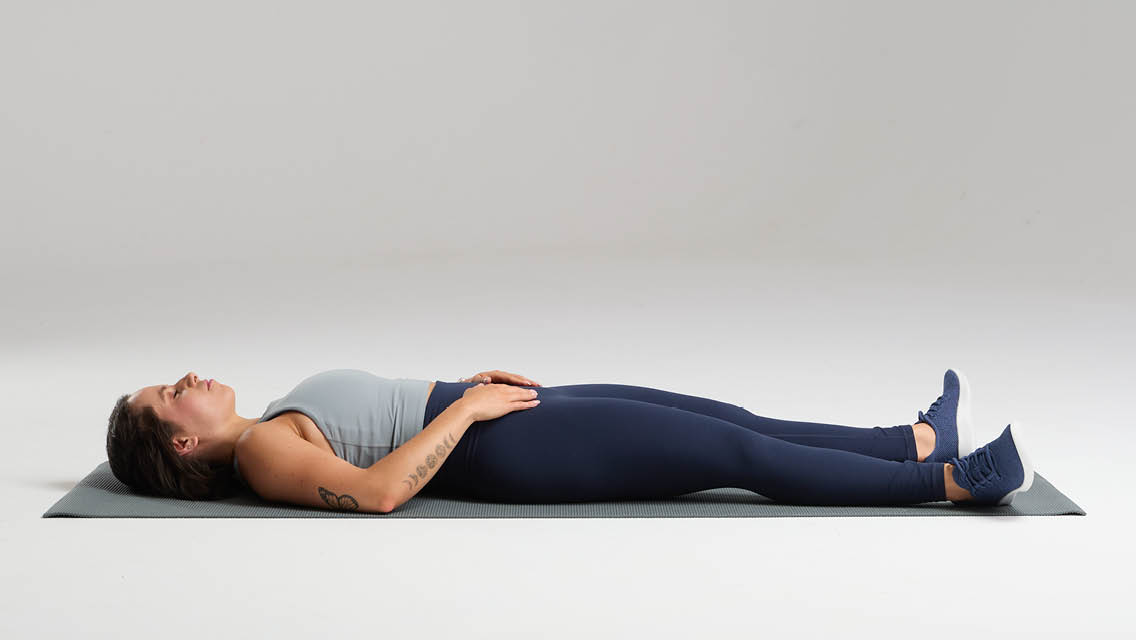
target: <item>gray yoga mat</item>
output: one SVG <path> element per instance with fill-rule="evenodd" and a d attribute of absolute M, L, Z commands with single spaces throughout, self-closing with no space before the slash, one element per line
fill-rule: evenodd
<path fill-rule="evenodd" d="M 779 504 L 751 491 L 734 488 L 718 488 L 662 499 L 553 504 L 515 504 L 483 502 L 436 496 L 418 495 L 388 514 L 337 511 L 264 501 L 250 491 L 227 499 L 215 501 L 195 501 L 137 495 L 114 477 L 107 462 L 103 462 L 44 513 L 43 517 L 94 517 L 257 518 L 356 518 L 360 517 L 399 518 L 652 517 L 954 516 L 1087 515 L 1082 509 L 1037 473 L 1029 492 L 1018 494 L 1011 505 L 1000 507 L 963 507 L 947 501 L 904 506 L 812 506 Z"/>

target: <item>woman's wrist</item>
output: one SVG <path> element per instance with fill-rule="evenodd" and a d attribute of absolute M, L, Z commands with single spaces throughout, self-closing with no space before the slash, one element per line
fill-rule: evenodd
<path fill-rule="evenodd" d="M 445 411 L 450 411 L 459 415 L 466 421 L 471 424 L 477 420 L 473 420 L 473 414 L 467 398 L 461 397 L 452 402 Z"/>

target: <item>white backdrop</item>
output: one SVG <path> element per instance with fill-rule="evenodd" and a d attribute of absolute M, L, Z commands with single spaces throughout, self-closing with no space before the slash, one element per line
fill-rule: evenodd
<path fill-rule="evenodd" d="M 677 637 L 709 631 L 950 635 L 975 624 L 1005 634 L 1132 631 L 1116 581 L 1132 570 L 1125 453 L 1130 450 L 1134 299 L 1132 151 L 1136 138 L 1131 2 L 365 2 L 0 3 L 0 266 L 3 270 L 0 392 L 15 412 L 5 431 L 12 453 L 2 480 L 0 632 L 42 633 L 52 610 L 68 614 L 52 626 L 112 638 L 169 620 L 173 637 L 195 635 L 207 610 L 235 635 L 421 630 L 424 613 L 432 634 L 575 637 L 591 628 Z M 452 380 L 486 369 L 514 370 L 548 385 L 593 381 L 639 384 L 728 399 L 763 415 L 865 426 L 908 423 L 936 397 L 946 366 L 969 373 L 982 443 L 1015 418 L 1029 423 L 1038 470 L 1089 512 L 1088 518 L 926 518 L 564 521 L 199 521 L 38 519 L 98 463 L 114 397 L 194 371 L 235 387 L 238 413 L 251 418 L 304 377 L 325 368 L 360 367 L 380 375 Z"/>

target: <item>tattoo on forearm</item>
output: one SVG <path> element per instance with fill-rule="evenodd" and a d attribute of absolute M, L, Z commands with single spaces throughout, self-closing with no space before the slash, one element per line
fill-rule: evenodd
<path fill-rule="evenodd" d="M 318 487 L 319 496 L 324 500 L 324 502 L 333 508 L 349 511 L 354 511 L 358 510 L 359 504 L 355 498 L 347 494 L 337 495 L 323 487 Z"/>
<path fill-rule="evenodd" d="M 409 490 L 413 491 L 429 474 L 429 471 L 442 463 L 456 444 L 456 441 L 451 434 L 447 434 L 443 442 L 437 444 L 433 452 L 427 454 L 422 463 L 417 465 L 414 473 L 408 474 L 407 478 L 402 481 L 407 484 Z"/>

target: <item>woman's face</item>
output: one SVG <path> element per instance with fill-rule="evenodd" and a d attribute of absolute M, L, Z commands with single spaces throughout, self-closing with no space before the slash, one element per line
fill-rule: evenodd
<path fill-rule="evenodd" d="M 223 429 L 235 414 L 235 395 L 232 388 L 219 382 L 199 378 L 192 370 L 173 384 L 161 384 L 144 387 L 135 392 L 128 401 L 133 407 L 152 406 L 160 418 L 177 425 L 179 432 L 175 436 L 195 436 L 199 439 L 211 440 L 222 433 Z"/>

